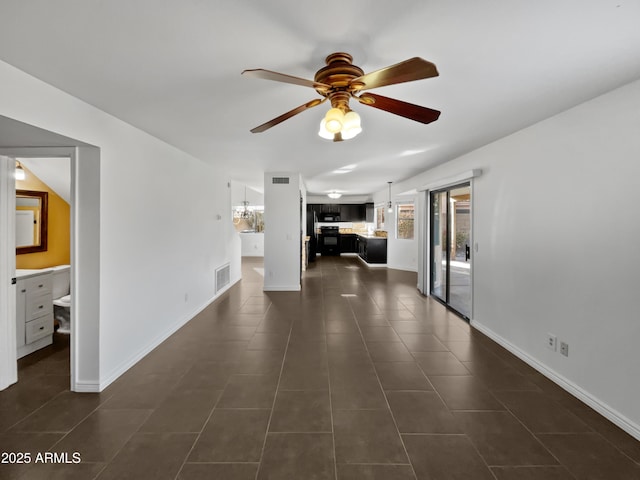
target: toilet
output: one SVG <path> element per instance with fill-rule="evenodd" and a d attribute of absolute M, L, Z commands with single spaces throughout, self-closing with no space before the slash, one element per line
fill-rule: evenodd
<path fill-rule="evenodd" d="M 71 304 L 70 285 L 70 265 L 60 265 L 52 268 L 53 272 L 53 284 L 52 293 L 54 309 L 54 317 L 58 322 L 59 327 L 57 332 L 63 334 L 70 334 L 71 330 L 70 321 L 70 308 Z"/>

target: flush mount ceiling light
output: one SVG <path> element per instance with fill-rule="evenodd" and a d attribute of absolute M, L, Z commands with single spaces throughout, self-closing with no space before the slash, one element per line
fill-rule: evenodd
<path fill-rule="evenodd" d="M 386 183 L 388 183 L 388 201 L 387 203 L 388 213 L 392 213 L 393 211 L 391 199 L 391 186 L 392 182 L 390 181 Z"/>
<path fill-rule="evenodd" d="M 329 193 L 328 192 L 327 196 L 332 199 L 337 199 L 341 197 L 342 195 L 342 194 L 335 191 L 333 191 Z"/>
<path fill-rule="evenodd" d="M 417 57 L 365 74 L 363 70 L 352 63 L 353 57 L 347 53 L 336 51 L 325 58 L 326 65 L 316 72 L 313 81 L 264 69 L 244 70 L 242 74 L 251 77 L 299 85 L 314 88 L 322 98 L 316 98 L 257 127 L 251 129 L 251 133 L 260 133 L 306 110 L 317 106 L 329 99 L 331 107 L 320 124 L 319 136 L 336 142 L 353 138 L 362 131 L 360 116 L 349 108 L 349 101 L 353 98 L 363 105 L 372 107 L 425 124 L 435 121 L 441 115 L 439 111 L 364 91 L 375 88 L 439 76 L 435 64 Z"/>
<path fill-rule="evenodd" d="M 24 170 L 19 161 L 16 161 L 15 175 L 15 179 L 18 180 L 25 180 L 26 178 L 26 174 Z"/>

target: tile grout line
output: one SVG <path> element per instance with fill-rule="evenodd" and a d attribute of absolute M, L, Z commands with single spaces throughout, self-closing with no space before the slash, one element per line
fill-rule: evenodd
<path fill-rule="evenodd" d="M 329 348 L 326 327 L 326 316 L 324 288 L 321 288 L 322 310 L 322 320 L 324 328 L 324 335 L 327 348 L 326 357 L 327 379 L 329 394 L 329 407 L 331 426 L 333 456 L 334 473 L 334 479 L 338 480 L 336 446 L 335 436 L 335 432 L 332 397 L 331 377 L 329 365 Z"/>
<path fill-rule="evenodd" d="M 413 357 L 417 367 L 418 367 L 422 374 L 430 385 L 433 387 L 433 390 L 444 406 L 452 417 L 456 418 L 452 411 L 447 405 L 442 396 L 431 382 L 428 377 L 428 376 L 413 354 L 414 352 L 409 351 L 412 357 Z M 489 473 L 495 480 L 499 480 L 484 458 L 480 453 L 477 447 L 470 437 L 463 430 L 460 434 L 454 434 L 465 437 L 471 446 L 487 469 Z M 449 353 L 453 354 L 445 344 L 445 347 Z M 435 334 L 434 337 L 440 341 L 440 340 Z M 420 434 L 413 434 L 416 435 L 422 435 Z M 441 342 L 443 345 L 445 343 Z M 386 399 L 386 392 L 385 397 Z"/>
<path fill-rule="evenodd" d="M 403 434 L 399 431 L 395 417 L 392 410 L 389 405 L 387 396 L 379 378 L 377 370 L 375 368 L 375 363 L 371 360 L 374 366 L 374 370 L 382 391 L 393 420 L 395 426 L 402 444 L 415 476 L 417 477 L 413 464 L 407 450 L 406 451 L 406 446 L 402 437 Z M 410 354 L 414 359 L 415 364 L 419 369 L 426 380 L 432 387 L 434 391 L 449 413 L 453 415 L 451 411 L 442 398 L 440 394 L 435 388 L 422 368 L 418 363 L 416 358 L 402 340 L 399 333 L 391 326 L 400 339 L 402 344 L 406 347 Z M 496 476 L 487 463 L 467 434 L 463 432 L 464 433 L 458 434 L 450 434 L 466 437 L 486 467 L 492 477 L 497 480 Z M 377 306 L 380 307 L 370 294 L 365 284 L 365 289 L 370 297 Z M 369 356 L 370 356 L 366 342 L 365 343 L 365 347 Z M 411 435 L 423 435 L 425 434 L 416 433 L 414 434 L 408 434 Z M 451 351 L 445 345 L 447 351 Z M 417 316 L 415 320 L 419 320 Z M 358 327 L 360 330 L 360 326 L 358 323 Z M 411 312 L 414 316 L 416 315 L 412 312 Z M 398 298 L 398 301 L 402 302 Z M 435 337 L 440 341 L 439 338 Z M 364 336 L 363 339 L 364 342 Z"/>
<path fill-rule="evenodd" d="M 358 323 L 356 314 L 351 303 L 347 300 L 360 335 L 370 362 L 373 369 L 388 410 L 396 430 L 399 439 L 415 480 L 418 480 L 418 477 L 410 457 L 406 448 L 406 446 L 398 427 L 397 423 L 389 404 L 386 394 L 384 390 L 374 363 L 369 351 L 368 346 L 365 340 L 359 323 Z M 366 286 L 366 284 L 362 283 L 363 287 L 366 292 L 368 297 L 377 305 Z"/>
<path fill-rule="evenodd" d="M 202 427 L 200 431 L 197 435 L 190 449 L 186 454 L 184 459 L 173 480 L 179 480 L 180 475 L 182 470 L 186 464 L 188 459 L 196 445 L 203 433 L 205 429 L 217 407 L 225 391 L 229 384 L 232 374 L 231 372 L 224 385 L 220 391 L 220 394 L 216 400 L 207 418 L 203 423 Z M 262 317 L 264 318 L 266 315 L 266 310 Z M 187 370 L 181 379 L 187 374 Z M 241 306 L 247 301 L 245 300 Z M 267 309 L 267 312 L 270 307 L 270 305 Z M 247 350 L 245 346 L 245 353 Z M 255 336 L 255 330 L 254 333 Z"/>
<path fill-rule="evenodd" d="M 267 424 L 263 443 L 257 469 L 256 468 L 255 480 L 258 480 L 266 446 L 267 441 L 268 439 L 269 431 L 275 408 L 276 401 L 277 401 L 280 384 L 289 346 L 291 339 L 291 335 L 293 328 L 293 319 L 289 328 L 287 341 L 281 364 L 275 391 Z M 266 318 L 267 313 L 272 307 L 273 303 L 271 302 L 264 314 Z"/>
<path fill-rule="evenodd" d="M 113 454 L 109 460 L 105 461 L 102 469 L 92 478 L 96 479 L 111 465 L 113 461 L 124 448 L 132 438 L 135 434 L 139 433 L 140 429 L 145 422 L 152 416 L 154 412 L 158 407 L 157 405 L 155 408 L 141 409 L 130 409 L 133 410 L 146 410 L 149 412 L 144 422 L 139 425 L 137 430 L 133 431 L 128 437 L 122 444 L 120 448 Z M 183 377 L 185 376 L 188 370 L 188 368 L 176 381 L 172 388 L 175 388 Z M 118 389 L 104 402 L 105 403 L 110 399 L 116 395 Z M 121 409 L 107 409 L 110 410 L 129 410 L 128 409 Z M 98 410 L 100 406 L 98 406 L 94 411 L 94 412 Z"/>

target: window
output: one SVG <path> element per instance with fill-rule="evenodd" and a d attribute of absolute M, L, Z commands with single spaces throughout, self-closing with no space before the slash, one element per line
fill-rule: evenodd
<path fill-rule="evenodd" d="M 414 204 L 401 204 L 396 205 L 397 221 L 396 239 L 414 239 Z"/>
<path fill-rule="evenodd" d="M 384 229 L 385 217 L 385 207 L 383 206 L 377 206 L 375 209 L 375 216 L 376 230 L 379 230 Z"/>

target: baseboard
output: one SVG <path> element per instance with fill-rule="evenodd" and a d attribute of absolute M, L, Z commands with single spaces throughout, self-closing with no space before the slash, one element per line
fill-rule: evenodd
<path fill-rule="evenodd" d="M 476 321 L 472 320 L 470 325 L 506 349 L 562 388 L 592 408 L 633 437 L 640 440 L 640 426 L 635 423 L 616 410 L 600 400 L 579 386 L 535 359 L 487 327 Z"/>
<path fill-rule="evenodd" d="M 148 344 L 133 357 L 122 363 L 117 367 L 104 379 L 99 382 L 97 390 L 85 390 L 88 391 L 94 391 L 101 392 L 112 383 L 141 360 L 154 349 L 186 324 L 220 297 L 235 284 L 241 280 L 241 277 L 232 282 L 227 285 L 207 301 L 195 310 L 186 316 L 182 318 L 163 332 L 158 335 Z M 84 390 L 78 390 L 79 385 L 76 381 L 76 391 L 86 391 Z M 94 385 L 88 383 L 85 385 Z"/>
<path fill-rule="evenodd" d="M 82 393 L 98 393 L 102 391 L 101 386 L 99 382 L 87 382 L 77 381 L 71 390 L 75 392 Z"/>
<path fill-rule="evenodd" d="M 301 290 L 301 286 L 299 283 L 298 285 L 284 286 L 264 286 L 262 290 L 266 292 L 271 291 L 299 291 Z"/>
<path fill-rule="evenodd" d="M 415 266 L 402 266 L 387 264 L 387 268 L 397 270 L 406 271 L 415 273 L 419 272 Z"/>

